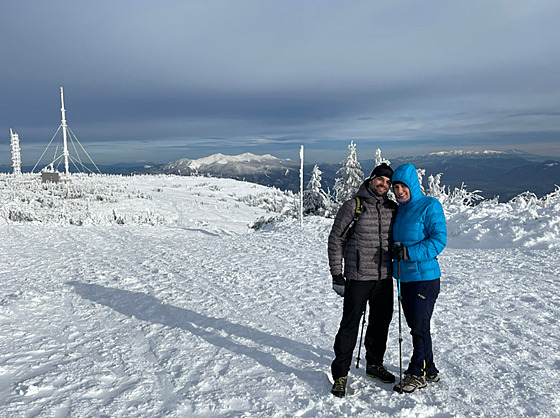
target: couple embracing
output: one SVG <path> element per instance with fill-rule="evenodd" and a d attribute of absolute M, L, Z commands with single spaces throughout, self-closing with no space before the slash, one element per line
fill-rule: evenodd
<path fill-rule="evenodd" d="M 428 382 L 438 382 L 439 376 L 433 357 L 430 322 L 436 300 L 439 295 L 441 274 L 437 257 L 446 246 L 447 238 L 446 224 L 443 209 L 439 201 L 422 193 L 416 169 L 412 164 L 401 165 L 394 172 L 387 164 L 380 164 L 363 183 L 355 197 L 344 203 L 335 218 L 328 242 L 328 255 L 334 290 L 344 298 L 343 315 L 334 345 L 335 358 L 330 368 L 334 382 L 331 393 L 338 397 L 345 397 L 347 378 L 359 331 L 359 324 L 368 302 L 370 306 L 365 340 L 366 356 L 366 374 L 387 383 L 395 382 L 395 376 L 387 370 L 383 363 L 389 327 L 393 312 L 393 277 L 400 279 L 400 291 L 403 312 L 412 337 L 413 353 L 403 380 L 395 385 L 394 390 L 408 393 L 427 386 Z M 391 186 L 399 205 L 386 197 Z"/>

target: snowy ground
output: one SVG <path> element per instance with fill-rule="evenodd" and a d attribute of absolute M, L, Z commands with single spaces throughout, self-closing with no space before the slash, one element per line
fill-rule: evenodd
<path fill-rule="evenodd" d="M 270 212 L 243 202 L 238 197 L 268 193 L 264 187 L 229 180 L 165 177 L 96 179 L 107 184 L 100 195 L 113 193 L 113 201 L 91 199 L 88 204 L 89 216 L 82 217 L 83 207 L 52 203 L 59 215 L 45 214 L 43 206 L 25 210 L 36 221 L 9 222 L 6 207 L 25 209 L 12 185 L 4 182 L 3 219 L 0 223 L 0 326 L 0 417 L 136 417 L 275 416 L 279 417 L 392 416 L 560 416 L 560 332 L 556 321 L 560 313 L 558 237 L 551 226 L 535 237 L 535 219 L 523 221 L 534 244 L 528 249 L 524 242 L 487 248 L 480 244 L 481 225 L 488 225 L 488 217 L 459 214 L 448 222 L 455 228 L 448 247 L 440 257 L 443 272 L 442 287 L 433 321 L 436 361 L 443 380 L 408 396 L 392 392 L 392 386 L 365 377 L 363 360 L 360 370 L 353 367 L 349 378 L 352 393 L 343 400 L 330 396 L 327 376 L 332 358 L 332 345 L 341 313 L 342 300 L 331 290 L 326 255 L 326 241 L 332 220 L 310 217 L 302 229 L 295 220 L 253 231 L 246 226 Z M 392 372 L 398 373 L 398 324 L 396 306 L 385 363 Z M 407 334 L 403 346 L 405 364 L 412 349 Z M 477 236 L 463 236 L 456 230 L 461 223 Z M 541 219 L 557 226 L 557 218 L 548 212 Z M 521 235 L 517 220 L 506 224 Z"/>

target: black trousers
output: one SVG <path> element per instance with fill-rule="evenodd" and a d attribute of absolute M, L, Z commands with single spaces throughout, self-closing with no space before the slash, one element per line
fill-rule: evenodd
<path fill-rule="evenodd" d="M 430 325 L 435 303 L 440 291 L 440 279 L 435 280 L 405 283 L 401 283 L 402 304 L 404 315 L 412 336 L 413 348 L 413 354 L 408 369 L 410 373 L 418 376 L 433 375 L 439 373 L 435 365 L 432 348 L 431 328 Z"/>
<path fill-rule="evenodd" d="M 393 283 L 391 279 L 376 281 L 350 281 L 345 291 L 343 314 L 338 332 L 336 336 L 334 346 L 335 358 L 332 363 L 331 370 L 333 378 L 347 376 L 351 365 L 353 352 L 357 341 L 361 318 L 368 301 L 370 306 L 365 340 L 366 360 L 368 364 L 382 365 L 384 356 L 389 327 L 393 312 Z"/>

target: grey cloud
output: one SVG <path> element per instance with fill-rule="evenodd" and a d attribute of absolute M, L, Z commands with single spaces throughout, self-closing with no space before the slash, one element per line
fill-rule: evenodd
<path fill-rule="evenodd" d="M 512 143 L 535 132 L 554 132 L 560 110 L 560 39 L 557 28 L 560 15 L 558 2 L 495 1 L 450 2 L 441 0 L 425 3 L 404 1 L 382 2 L 216 1 L 118 1 L 93 2 L 34 1 L 2 3 L 0 10 L 6 18 L 0 29 L 0 52 L 8 61 L 0 70 L 0 130 L 14 127 L 29 144 L 47 143 L 59 123 L 58 86 L 65 86 L 69 122 L 80 139 L 94 143 L 128 144 L 141 140 L 152 155 L 168 141 L 185 141 L 196 147 L 255 147 L 265 152 L 286 147 L 284 137 L 324 149 L 354 138 L 366 141 L 387 141 L 387 146 L 421 144 L 428 139 L 446 136 L 447 145 L 466 143 L 475 134 L 491 138 L 497 131 L 511 135 Z M 1 147 L 0 160 L 10 159 Z M 200 138 L 219 138 L 212 142 Z"/>

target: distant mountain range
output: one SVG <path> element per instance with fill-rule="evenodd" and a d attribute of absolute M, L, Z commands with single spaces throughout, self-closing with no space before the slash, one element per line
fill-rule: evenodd
<path fill-rule="evenodd" d="M 295 191 L 299 189 L 299 175 L 300 163 L 287 159 L 280 159 L 268 154 L 260 156 L 249 153 L 234 156 L 229 156 L 221 154 L 216 154 L 200 159 L 183 159 L 165 164 L 158 169 L 165 174 L 192 175 L 197 174 L 237 179 L 275 187 L 282 189 Z M 150 172 L 158 171 L 155 169 Z"/>
<path fill-rule="evenodd" d="M 476 152 L 455 151 L 433 153 L 422 156 L 393 158 L 390 165 L 395 168 L 404 163 L 411 163 L 426 170 L 426 176 L 442 173 L 442 184 L 455 188 L 465 183 L 469 190 L 480 190 L 482 195 L 488 199 L 498 195 L 501 201 L 507 201 L 524 191 L 530 191 L 540 196 L 554 191 L 556 184 L 560 185 L 560 160 L 545 160 L 541 157 L 516 151 L 486 151 Z M 218 154 L 195 160 L 183 159 L 153 168 L 148 171 L 184 175 L 198 174 L 239 179 L 296 192 L 299 190 L 299 162 L 287 159 L 279 159 L 270 155 L 259 156 L 247 153 L 236 156 L 229 156 Z M 341 164 L 324 163 L 318 164 L 321 171 L 325 190 L 333 188 L 337 172 Z M 363 173 L 367 176 L 373 168 L 375 160 L 365 160 L 361 162 Z M 305 184 L 307 184 L 313 165 L 305 163 L 304 168 Z"/>
<path fill-rule="evenodd" d="M 426 175 L 442 173 L 442 184 L 452 187 L 460 187 L 463 182 L 467 185 L 468 190 L 480 190 L 482 195 L 487 198 L 498 196 L 502 202 L 507 201 L 525 191 L 530 191 L 540 196 L 550 193 L 555 190 L 555 185 L 560 185 L 560 159 L 549 159 L 517 151 L 509 151 L 505 152 L 491 151 L 473 152 L 456 151 L 434 153 L 423 156 L 402 158 L 396 158 L 391 161 L 394 167 L 404 163 L 409 162 L 420 168 L 426 169 Z"/>
<path fill-rule="evenodd" d="M 560 185 L 560 159 L 549 159 L 517 151 L 483 151 L 479 152 L 454 151 L 433 153 L 427 155 L 410 157 L 402 157 L 391 159 L 391 166 L 395 168 L 404 163 L 411 163 L 426 170 L 426 176 L 442 173 L 442 184 L 454 188 L 466 183 L 468 190 L 480 190 L 482 195 L 488 199 L 498 195 L 500 201 L 507 201 L 523 192 L 530 191 L 540 196 L 547 194 L 555 190 L 555 185 Z M 200 159 L 182 159 L 162 165 L 158 164 L 119 164 L 99 166 L 102 172 L 116 174 L 155 174 L 200 175 L 238 179 L 297 192 L 300 184 L 299 176 L 300 162 L 288 159 L 280 159 L 268 154 L 260 156 L 249 153 L 233 156 L 216 154 Z M 324 188 L 332 190 L 340 164 L 324 163 L 318 165 L 322 173 Z M 363 160 L 361 162 L 363 173 L 367 176 L 373 168 L 374 160 Z M 306 186 L 309 179 L 313 164 L 304 164 L 304 181 Z M 12 172 L 11 166 L 0 166 L 0 172 Z M 24 172 L 32 169 L 23 167 Z"/>

